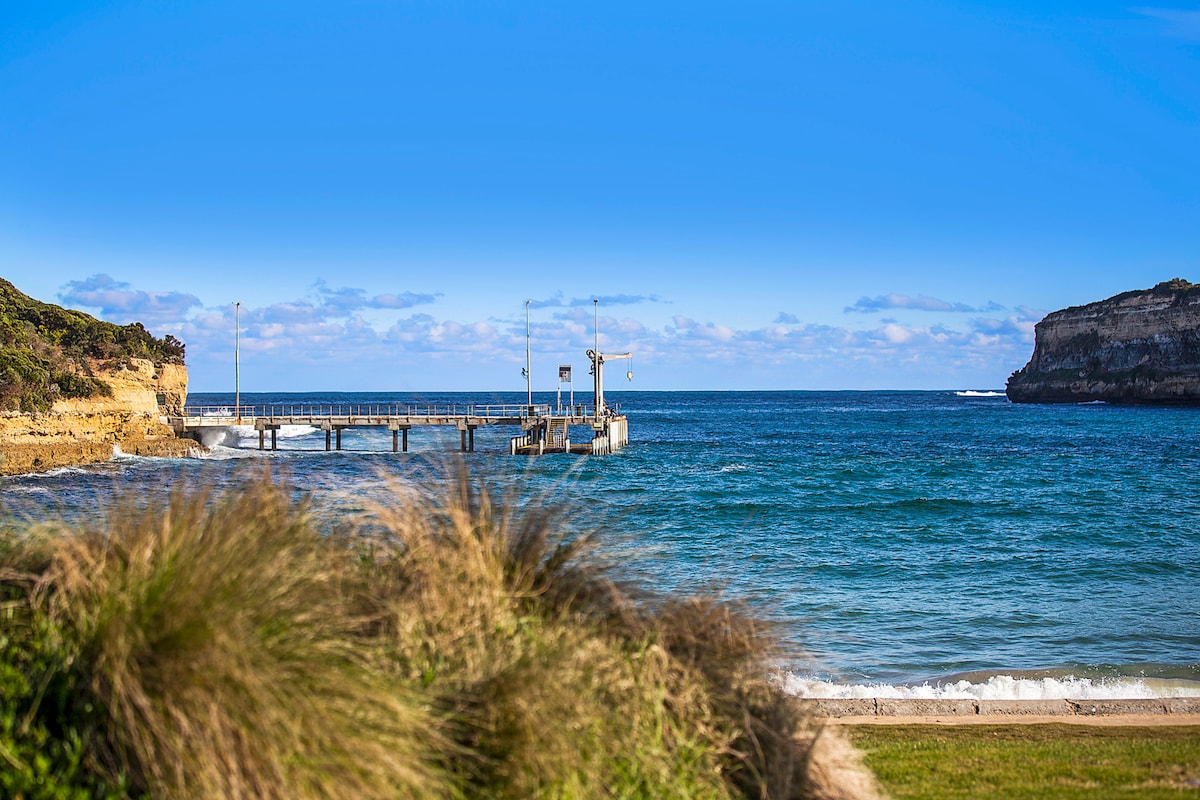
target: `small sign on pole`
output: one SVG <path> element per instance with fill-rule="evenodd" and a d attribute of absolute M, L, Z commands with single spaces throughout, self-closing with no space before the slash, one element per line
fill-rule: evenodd
<path fill-rule="evenodd" d="M 573 390 L 572 365 L 558 365 L 558 395 L 557 402 L 559 414 L 562 410 L 561 399 L 561 390 L 564 383 L 570 385 L 570 406 L 572 410 L 574 406 Z"/>

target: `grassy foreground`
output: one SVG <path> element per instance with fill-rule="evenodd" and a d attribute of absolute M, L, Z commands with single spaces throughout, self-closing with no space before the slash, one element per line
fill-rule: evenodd
<path fill-rule="evenodd" d="M 767 679 L 772 641 L 760 623 L 737 607 L 710 597 L 657 597 L 620 587 L 599 564 L 593 536 L 564 534 L 550 505 L 499 501 L 461 470 L 448 470 L 439 490 L 423 494 L 401 484 L 386 487 L 390 499 L 359 518 L 330 523 L 268 476 L 223 494 L 201 486 L 178 490 L 166 502 L 127 497 L 93 520 L 6 527 L 0 534 L 0 796 L 20 798 L 373 798 L 802 797 L 805 754 L 794 737 L 804 721 Z"/>
<path fill-rule="evenodd" d="M 1060 798 L 1064 800 L 1144 799 L 1200 797 L 1200 727 L 1096 727 L 1061 724 L 1037 725 L 1010 725 L 928 726 L 863 726 L 847 730 L 851 742 L 864 753 L 865 761 L 893 800 L 965 798 Z"/>

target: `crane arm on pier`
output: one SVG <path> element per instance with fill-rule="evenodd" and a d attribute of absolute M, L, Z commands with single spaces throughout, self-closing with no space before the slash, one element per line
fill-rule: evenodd
<path fill-rule="evenodd" d="M 586 355 L 595 363 L 598 359 L 600 363 L 610 360 L 614 360 L 631 359 L 633 354 L 630 352 L 619 354 L 614 354 L 596 353 L 596 351 L 589 349 Z"/>
<path fill-rule="evenodd" d="M 607 410 L 604 399 L 603 380 L 603 365 L 605 361 L 612 360 L 632 359 L 632 352 L 617 354 L 606 354 L 590 349 L 585 352 L 592 363 L 591 372 L 594 378 L 594 401 L 595 413 L 597 417 L 603 416 Z M 632 381 L 632 370 L 627 374 Z"/>

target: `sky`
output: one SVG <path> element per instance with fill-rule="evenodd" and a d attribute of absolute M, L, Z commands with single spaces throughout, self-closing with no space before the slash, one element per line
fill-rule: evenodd
<path fill-rule="evenodd" d="M 524 391 L 527 310 L 533 390 L 555 390 L 558 364 L 570 364 L 584 386 L 597 317 L 602 352 L 632 352 L 633 389 L 998 389 L 1032 354 L 1034 324 L 1048 312 L 1179 277 L 1200 281 L 1200 6 L 1044 1 L 630 2 L 339 1 L 0 2 L 0 274 L 28 295 L 185 341 L 192 391 L 233 391 L 236 342 L 242 391 Z"/>

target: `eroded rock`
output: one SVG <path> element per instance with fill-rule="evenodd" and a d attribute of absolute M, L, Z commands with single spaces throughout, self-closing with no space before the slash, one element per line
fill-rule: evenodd
<path fill-rule="evenodd" d="M 1177 278 L 1146 290 L 1127 292 L 1098 302 L 1053 312 L 1035 326 L 1035 348 L 1029 363 L 1010 377 L 1006 390 L 1010 401 L 1028 403 L 1074 403 L 1096 401 L 1127 404 L 1200 405 L 1200 285 Z"/>

